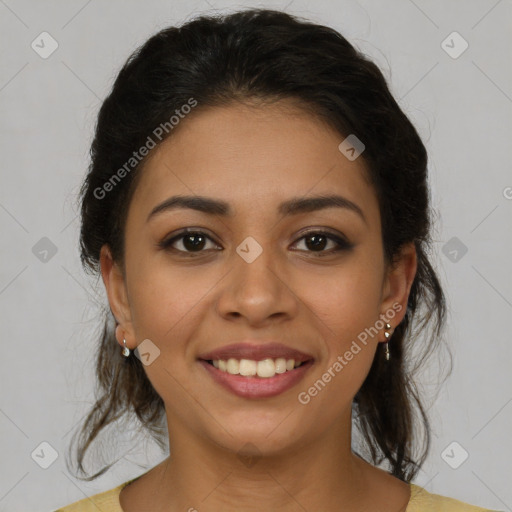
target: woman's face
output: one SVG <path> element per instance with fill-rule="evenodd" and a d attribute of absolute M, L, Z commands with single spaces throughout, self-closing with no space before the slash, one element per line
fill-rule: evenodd
<path fill-rule="evenodd" d="M 173 432 L 182 429 L 237 452 L 250 442 L 261 453 L 273 453 L 324 438 L 349 426 L 352 401 L 369 371 L 379 341 L 385 340 L 380 318 L 385 314 L 394 328 L 401 321 L 415 270 L 415 253 L 411 246 L 392 273 L 384 266 L 379 209 L 374 189 L 367 183 L 362 157 L 351 161 L 337 148 L 344 138 L 311 116 L 284 104 L 255 108 L 239 105 L 198 111 L 183 121 L 176 131 L 149 156 L 129 207 L 125 235 L 125 277 L 111 261 L 106 245 L 102 251 L 102 271 L 112 310 L 131 349 L 141 344 L 146 373 L 165 404 L 171 442 Z M 181 204 L 162 206 L 175 196 L 193 198 L 198 209 Z M 339 196 L 338 206 L 317 204 L 303 202 L 318 197 Z M 304 365 L 286 372 L 286 360 L 293 359 L 292 350 L 299 351 Z M 201 211 L 199 197 L 223 205 L 209 208 L 215 213 Z M 213 357 L 216 366 L 206 361 L 210 352 L 229 347 Z M 201 233 L 183 236 L 185 228 Z M 217 358 L 228 361 L 228 372 Z M 241 371 L 250 375 L 234 375 L 229 372 Z"/>

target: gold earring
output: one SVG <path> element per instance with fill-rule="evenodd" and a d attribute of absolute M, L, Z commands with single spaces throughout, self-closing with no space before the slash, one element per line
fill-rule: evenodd
<path fill-rule="evenodd" d="M 387 332 L 391 329 L 391 325 L 388 323 L 386 323 L 385 327 L 386 331 L 384 333 L 385 339 L 386 337 L 385 352 L 385 357 L 388 362 L 390 358 L 389 343 L 389 339 L 391 336 L 390 332 Z"/>

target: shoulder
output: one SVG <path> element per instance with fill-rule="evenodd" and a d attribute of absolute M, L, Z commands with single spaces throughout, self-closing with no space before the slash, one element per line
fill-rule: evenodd
<path fill-rule="evenodd" d="M 119 497 L 121 490 L 133 480 L 130 480 L 114 488 L 104 492 L 82 499 L 71 504 L 60 508 L 53 512 L 98 512 L 99 509 L 102 512 L 123 512 L 119 502 Z"/>
<path fill-rule="evenodd" d="M 411 497 L 406 512 L 499 512 L 469 504 L 452 498 L 430 493 L 420 486 L 411 483 Z"/>

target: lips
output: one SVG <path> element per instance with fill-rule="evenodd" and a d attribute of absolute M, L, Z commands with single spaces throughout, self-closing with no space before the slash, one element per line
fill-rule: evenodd
<path fill-rule="evenodd" d="M 202 353 L 197 358 L 199 363 L 215 382 L 235 395 L 248 399 L 257 399 L 268 398 L 279 395 L 292 388 L 300 382 L 313 365 L 314 359 L 312 355 L 276 342 L 257 343 L 253 340 L 246 341 L 227 345 L 214 350 Z M 263 369 L 258 368 L 265 359 L 269 361 Z M 224 364 L 231 365 L 233 368 L 219 368 Z M 270 369 L 270 364 L 276 372 L 272 377 Z M 257 375 L 253 374 L 257 363 Z M 244 365 L 244 372 L 242 372 L 242 365 Z M 286 368 L 282 365 L 286 364 Z"/>
<path fill-rule="evenodd" d="M 224 389 L 239 397 L 246 399 L 265 399 L 277 396 L 295 387 L 305 376 L 309 372 L 313 365 L 313 360 L 309 360 L 293 370 L 267 378 L 262 378 L 255 376 L 248 377 L 239 375 L 232 375 L 216 368 L 204 360 L 200 360 L 199 364 L 214 381 Z"/>
<path fill-rule="evenodd" d="M 200 354 L 197 358 L 205 361 L 218 360 L 227 360 L 231 358 L 238 359 L 248 359 L 258 361 L 270 358 L 271 359 L 281 358 L 288 359 L 293 359 L 297 362 L 305 362 L 313 359 L 313 356 L 298 350 L 279 343 L 272 342 L 263 344 L 253 344 L 247 342 L 241 343 L 230 344 L 215 350 Z"/>

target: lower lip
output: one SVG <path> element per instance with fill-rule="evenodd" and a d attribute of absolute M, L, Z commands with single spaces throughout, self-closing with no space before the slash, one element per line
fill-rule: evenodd
<path fill-rule="evenodd" d="M 208 371 L 215 381 L 223 386 L 238 396 L 246 398 L 265 398 L 278 395 L 288 390 L 300 381 L 313 363 L 312 359 L 306 362 L 299 367 L 293 370 L 267 378 L 263 378 L 256 376 L 251 376 L 247 377 L 238 375 L 233 375 L 218 369 L 204 360 L 199 360 L 199 363 Z"/>

